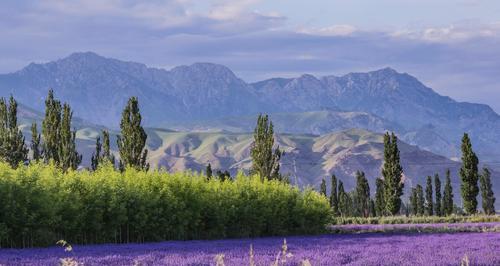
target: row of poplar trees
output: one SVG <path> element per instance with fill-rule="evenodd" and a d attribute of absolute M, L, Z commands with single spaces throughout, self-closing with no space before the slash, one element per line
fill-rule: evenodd
<path fill-rule="evenodd" d="M 400 213 L 402 202 L 401 197 L 403 193 L 404 184 L 402 179 L 403 171 L 400 160 L 400 153 L 398 148 L 397 139 L 394 133 L 391 134 L 387 133 L 384 136 L 384 162 L 381 173 L 383 178 L 376 178 L 376 193 L 373 200 L 370 196 L 370 187 L 364 172 L 356 171 L 356 186 L 354 190 L 350 192 L 346 192 L 342 181 L 337 179 L 334 174 L 331 178 L 331 193 L 329 198 L 334 216 L 361 216 L 366 217 L 373 216 L 395 215 Z M 320 188 L 320 193 L 326 196 L 326 182 L 323 178 Z"/>
<path fill-rule="evenodd" d="M 331 178 L 331 193 L 329 197 L 332 210 L 335 216 L 357 216 L 370 217 L 401 214 L 411 215 L 446 216 L 458 212 L 458 207 L 453 204 L 453 190 L 449 170 L 447 170 L 444 188 L 442 192 L 440 178 L 437 173 L 434 177 L 428 176 L 426 181 L 425 196 L 423 187 L 419 184 L 411 189 L 408 206 L 404 205 L 401 199 L 403 192 L 404 184 L 402 179 L 403 171 L 400 160 L 400 154 L 397 144 L 397 137 L 393 134 L 386 133 L 384 137 L 384 161 L 382 169 L 382 178 L 376 178 L 376 193 L 373 200 L 370 196 L 370 187 L 364 173 L 360 171 L 356 171 L 356 188 L 352 191 L 346 192 L 342 181 L 337 179 L 334 174 Z M 483 212 L 488 215 L 495 214 L 495 197 L 492 189 L 491 174 L 487 168 L 483 168 L 482 174 L 478 174 L 478 158 L 472 149 L 472 145 L 468 135 L 464 134 L 462 142 L 462 165 L 460 170 L 461 184 L 461 193 L 463 204 L 463 211 L 467 214 L 477 214 L 477 196 L 481 190 Z M 326 180 L 323 179 L 320 186 L 320 193 L 327 197 L 327 189 Z"/>
<path fill-rule="evenodd" d="M 25 139 L 19 127 L 17 119 L 17 111 L 18 105 L 15 99 L 11 96 L 8 103 L 4 98 L 0 98 L 0 159 L 8 163 L 14 168 L 32 161 L 42 161 L 46 163 L 52 162 L 64 170 L 77 169 L 82 161 L 82 155 L 76 150 L 76 130 L 72 128 L 72 119 L 73 113 L 69 104 L 62 104 L 59 100 L 55 99 L 53 90 L 49 90 L 45 103 L 45 115 L 41 125 L 41 134 L 35 121 L 31 126 L 32 140 L 28 149 Z M 120 156 L 118 167 L 123 170 L 127 166 L 148 170 L 149 165 L 146 161 L 147 151 L 145 147 L 147 135 L 141 125 L 141 118 L 137 98 L 133 97 L 128 100 L 122 115 L 120 126 L 121 134 L 117 136 L 117 144 Z M 99 136 L 96 141 L 96 149 L 91 159 L 91 166 L 94 171 L 99 165 L 105 161 L 115 165 L 115 159 L 110 147 L 110 136 L 108 131 L 104 130 L 102 134 L 103 139 Z"/>

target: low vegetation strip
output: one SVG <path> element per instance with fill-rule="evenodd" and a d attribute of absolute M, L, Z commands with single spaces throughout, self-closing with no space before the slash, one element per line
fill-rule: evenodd
<path fill-rule="evenodd" d="M 239 175 L 233 180 L 208 179 L 204 176 L 194 173 L 169 173 L 161 170 L 139 171 L 130 168 L 122 172 L 114 170 L 110 165 L 104 165 L 94 172 L 69 170 L 65 172 L 54 166 L 35 163 L 13 169 L 7 164 L 0 163 L 0 247 L 27 247 L 53 245 L 61 238 L 73 244 L 113 243 L 224 238 L 253 237 L 296 234 L 311 234 L 324 232 L 329 219 L 330 209 L 328 201 L 318 193 L 311 190 L 302 191 L 297 188 L 276 180 L 262 180 L 257 176 Z"/>
<path fill-rule="evenodd" d="M 461 261 L 468 261 L 470 265 L 500 265 L 500 257 L 497 252 L 500 248 L 500 234 L 496 233 L 417 234 L 379 234 L 328 235 L 297 237 L 286 237 L 286 245 L 281 237 L 253 239 L 216 240 L 206 241 L 174 241 L 158 243 L 142 244 L 75 246 L 67 252 L 61 246 L 42 249 L 0 249 L 0 264 L 11 265 L 56 265 L 62 261 L 75 263 L 73 265 L 174 265 L 178 266 L 191 265 L 427 265 L 460 265 Z"/>
<path fill-rule="evenodd" d="M 496 222 L 500 222 L 500 215 L 482 215 L 470 216 L 452 215 L 450 216 L 397 216 L 375 217 L 335 217 L 331 220 L 333 225 L 358 224 L 426 224 L 449 223 L 479 223 Z"/>
<path fill-rule="evenodd" d="M 404 232 L 423 232 L 434 233 L 438 232 L 442 233 L 447 232 L 447 233 L 462 232 L 500 232 L 500 222 L 491 222 L 489 223 L 459 223 L 419 224 L 361 224 L 339 225 L 331 225 L 329 228 L 332 233 L 366 233 L 383 232 L 387 233 Z"/>

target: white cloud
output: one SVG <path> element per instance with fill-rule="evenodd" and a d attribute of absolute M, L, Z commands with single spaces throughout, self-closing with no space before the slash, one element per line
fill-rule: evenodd
<path fill-rule="evenodd" d="M 482 25 L 472 24 L 461 24 L 451 25 L 444 27 L 433 27 L 416 30 L 411 30 L 407 29 L 394 32 L 391 35 L 395 37 L 409 38 L 409 39 L 443 43 L 466 41 L 476 38 L 493 38 L 500 37 L 500 22 L 491 23 Z"/>
<path fill-rule="evenodd" d="M 306 34 L 324 36 L 347 36 L 351 35 L 357 31 L 356 27 L 355 27 L 351 25 L 332 25 L 332 26 L 320 28 L 298 28 L 297 32 Z"/>

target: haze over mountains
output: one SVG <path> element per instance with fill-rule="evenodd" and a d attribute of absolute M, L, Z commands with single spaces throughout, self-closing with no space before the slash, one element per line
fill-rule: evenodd
<path fill-rule="evenodd" d="M 167 70 L 148 67 L 142 64 L 106 58 L 90 52 L 73 54 L 57 61 L 41 64 L 32 64 L 14 73 L 0 75 L 0 89 L 2 96 L 15 95 L 19 102 L 40 111 L 44 109 L 44 101 L 48 88 L 54 88 L 57 97 L 71 104 L 76 116 L 92 123 L 118 128 L 122 108 L 129 96 L 138 96 L 146 125 L 152 127 L 222 130 L 248 132 L 254 127 L 256 113 L 271 113 L 281 133 L 323 134 L 354 127 L 379 132 L 393 130 L 404 140 L 421 148 L 452 158 L 458 158 L 460 139 L 464 131 L 470 133 L 475 147 L 484 161 L 500 161 L 500 117 L 487 105 L 457 102 L 448 97 L 439 95 L 412 76 L 387 68 L 365 73 L 353 73 L 338 77 L 334 76 L 318 77 L 306 74 L 296 78 L 276 78 L 250 84 L 240 79 L 227 67 L 208 63 L 198 63 L 188 66 L 182 66 Z"/>

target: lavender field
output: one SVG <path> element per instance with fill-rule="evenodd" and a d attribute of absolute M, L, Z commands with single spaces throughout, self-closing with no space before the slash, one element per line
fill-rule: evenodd
<path fill-rule="evenodd" d="M 298 265 L 306 259 L 313 265 L 459 265 L 466 254 L 471 265 L 500 265 L 500 233 L 488 232 L 484 233 L 397 233 L 393 234 L 379 233 L 325 235 L 287 238 L 287 253 L 285 265 Z M 283 238 L 251 239 L 204 241 L 167 242 L 147 244 L 75 246 L 71 252 L 66 252 L 60 247 L 41 249 L 12 250 L 6 249 L 0 250 L 0 265 L 59 265 L 61 258 L 72 257 L 82 265 L 215 265 L 215 257 L 219 254 L 224 254 L 225 265 L 249 265 L 250 258 L 249 251 L 252 243 L 254 251 L 254 260 L 256 265 L 272 265 L 282 248 Z"/>

